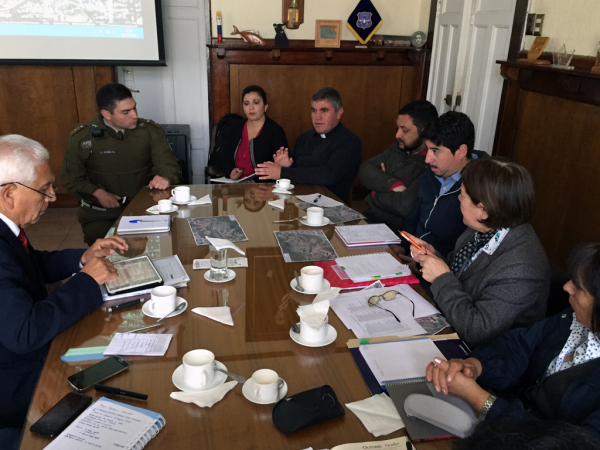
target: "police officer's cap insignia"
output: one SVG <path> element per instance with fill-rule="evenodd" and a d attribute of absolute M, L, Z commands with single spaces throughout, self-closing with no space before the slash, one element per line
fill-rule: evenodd
<path fill-rule="evenodd" d="M 372 13 L 368 12 L 360 12 L 356 15 L 358 16 L 357 23 L 357 27 L 365 29 L 368 28 L 372 26 L 372 22 L 371 17 L 372 17 Z"/>
<path fill-rule="evenodd" d="M 91 140 L 86 140 L 81 143 L 82 148 L 87 149 L 91 148 L 92 147 L 92 143 Z"/>

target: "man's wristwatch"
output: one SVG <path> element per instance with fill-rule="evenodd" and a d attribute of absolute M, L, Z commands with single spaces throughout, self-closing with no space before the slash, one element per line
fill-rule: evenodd
<path fill-rule="evenodd" d="M 491 408 L 493 404 L 497 398 L 494 394 L 490 394 L 480 411 L 480 418 L 485 418 L 485 417 Z"/>

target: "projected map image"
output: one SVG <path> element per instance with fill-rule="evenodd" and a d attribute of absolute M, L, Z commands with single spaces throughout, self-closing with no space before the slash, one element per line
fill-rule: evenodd
<path fill-rule="evenodd" d="M 0 35 L 90 37 L 143 38 L 142 0 L 136 0 L 0 0 Z"/>

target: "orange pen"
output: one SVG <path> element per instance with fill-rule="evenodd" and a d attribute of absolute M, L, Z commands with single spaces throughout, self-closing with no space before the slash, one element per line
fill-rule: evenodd
<path fill-rule="evenodd" d="M 421 247 L 412 239 L 403 231 L 400 232 L 400 233 L 403 238 L 404 238 L 411 244 L 416 248 L 422 252 L 422 253 L 427 254 L 427 251 Z"/>

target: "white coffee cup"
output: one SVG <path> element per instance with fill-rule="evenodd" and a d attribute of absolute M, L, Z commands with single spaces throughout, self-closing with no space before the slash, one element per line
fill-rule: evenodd
<path fill-rule="evenodd" d="M 189 202 L 191 197 L 190 196 L 190 187 L 186 186 L 177 186 L 176 188 L 172 189 L 171 193 L 175 198 L 176 201 L 181 202 Z"/>
<path fill-rule="evenodd" d="M 176 288 L 172 286 L 159 286 L 151 290 L 151 300 L 148 307 L 151 313 L 161 317 L 173 311 L 176 307 L 177 299 Z"/>
<path fill-rule="evenodd" d="M 208 350 L 199 349 L 187 352 L 183 357 L 183 381 L 189 388 L 198 389 L 208 386 L 214 379 L 214 363 L 215 357 L 213 353 Z"/>
<path fill-rule="evenodd" d="M 301 269 L 300 274 L 300 282 L 301 286 L 305 291 L 315 293 L 321 291 L 323 284 L 323 275 L 324 273 L 323 268 L 316 266 L 306 266 Z"/>
<path fill-rule="evenodd" d="M 253 373 L 252 378 L 252 392 L 256 398 L 265 400 L 275 398 L 277 395 L 279 375 L 275 371 L 268 369 L 260 369 Z"/>
<path fill-rule="evenodd" d="M 321 225 L 323 224 L 324 212 L 323 208 L 317 207 L 309 207 L 307 210 L 307 220 L 308 224 L 313 225 Z"/>
<path fill-rule="evenodd" d="M 278 188 L 287 189 L 290 187 L 291 183 L 292 182 L 288 179 L 280 179 L 276 181 L 276 185 Z"/>
<path fill-rule="evenodd" d="M 158 201 L 158 209 L 161 211 L 171 211 L 173 206 L 172 201 L 167 199 L 163 199 Z"/>
<path fill-rule="evenodd" d="M 321 342 L 325 339 L 327 334 L 328 316 L 325 316 L 325 319 L 322 325 L 318 330 L 313 328 L 301 319 L 300 320 L 300 336 L 305 342 L 310 343 L 317 343 Z"/>

